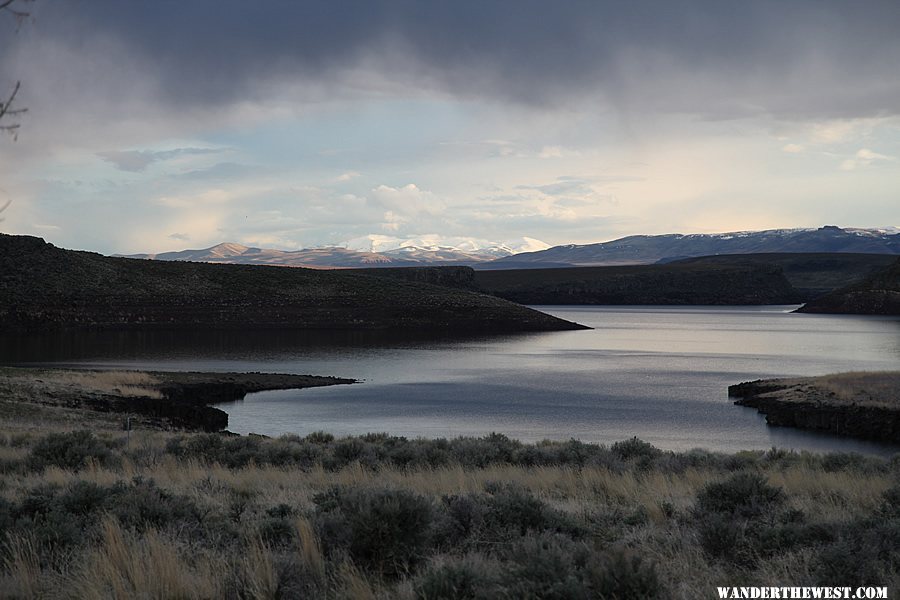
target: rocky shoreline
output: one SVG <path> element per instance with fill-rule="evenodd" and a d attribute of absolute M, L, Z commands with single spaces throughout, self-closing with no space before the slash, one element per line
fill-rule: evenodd
<path fill-rule="evenodd" d="M 804 378 L 757 380 L 728 386 L 729 397 L 737 398 L 734 404 L 755 408 L 766 417 L 767 423 L 772 426 L 797 427 L 864 439 L 900 443 L 900 373 L 852 373 Z"/>
<path fill-rule="evenodd" d="M 243 399 L 248 393 L 270 390 L 295 389 L 355 383 L 355 380 L 321 376 L 257 373 L 226 373 L 76 370 L 16 368 L 2 368 L 0 372 L 0 392 L 6 401 L 28 402 L 45 406 L 87 410 L 99 413 L 112 413 L 135 417 L 135 426 L 159 429 L 180 429 L 213 432 L 226 430 L 228 424 L 227 412 L 210 405 Z"/>

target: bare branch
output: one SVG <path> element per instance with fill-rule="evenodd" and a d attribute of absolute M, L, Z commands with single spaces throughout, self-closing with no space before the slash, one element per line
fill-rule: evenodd
<path fill-rule="evenodd" d="M 13 103 L 21 87 L 21 83 L 17 81 L 11 93 L 5 102 L 0 102 L 0 130 L 12 134 L 13 140 L 17 140 L 17 132 L 20 127 L 19 123 L 4 124 L 3 119 L 6 118 L 7 122 L 10 117 L 27 112 L 27 108 L 14 108 Z M 17 25 L 17 30 L 25 20 L 31 16 L 30 12 L 18 8 L 23 4 L 35 1 L 33 0 L 0 0 L 0 13 L 5 13 L 10 14 L 16 19 Z"/>
<path fill-rule="evenodd" d="M 13 6 L 18 2 L 23 3 L 28 2 L 32 2 L 35 0 L 0 0 L 0 12 L 6 12 L 14 16 L 17 22 L 17 28 L 21 25 L 23 21 L 31 16 L 30 12 L 19 9 Z"/>
<path fill-rule="evenodd" d="M 12 134 L 14 139 L 17 139 L 17 131 L 21 125 L 15 123 L 6 125 L 2 123 L 3 118 L 15 115 L 19 115 L 27 112 L 27 108 L 13 108 L 13 103 L 21 86 L 21 82 L 17 81 L 8 99 L 4 102 L 0 102 L 0 130 L 6 131 Z"/>

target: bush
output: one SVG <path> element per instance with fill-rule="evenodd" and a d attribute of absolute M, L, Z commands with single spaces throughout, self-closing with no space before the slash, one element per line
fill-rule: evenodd
<path fill-rule="evenodd" d="M 107 510 L 116 516 L 123 526 L 142 531 L 148 528 L 162 528 L 175 523 L 199 523 L 200 511 L 196 504 L 186 496 L 173 494 L 157 487 L 153 481 L 137 478 L 130 484 L 119 482 L 109 488 L 106 503 Z"/>
<path fill-rule="evenodd" d="M 724 481 L 707 484 L 699 493 L 695 509 L 701 513 L 709 512 L 730 514 L 737 517 L 748 518 L 758 517 L 783 504 L 786 498 L 784 492 L 779 488 L 769 486 L 765 478 L 756 473 L 743 472 L 735 475 Z"/>
<path fill-rule="evenodd" d="M 593 598 L 584 570 L 590 554 L 585 545 L 559 535 L 546 534 L 524 538 L 510 547 L 505 558 L 509 560 L 508 567 L 502 575 L 502 583 L 508 597 L 514 598 L 574 600 Z"/>
<path fill-rule="evenodd" d="M 503 590 L 499 585 L 495 574 L 499 569 L 499 565 L 491 563 L 476 555 L 469 555 L 464 558 L 436 563 L 424 570 L 415 581 L 414 586 L 415 597 L 422 600 L 486 600 L 504 596 Z"/>
<path fill-rule="evenodd" d="M 437 545 L 450 549 L 463 545 L 469 540 L 475 537 L 477 533 L 483 529 L 487 507 L 476 495 L 444 495 L 441 504 L 443 510 L 436 522 L 434 538 Z"/>
<path fill-rule="evenodd" d="M 900 484 L 886 490 L 883 494 L 883 500 L 878 512 L 888 518 L 900 518 Z"/>
<path fill-rule="evenodd" d="M 485 507 L 484 518 L 484 527 L 491 538 L 502 538 L 510 534 L 522 536 L 530 532 L 541 532 L 545 531 L 564 532 L 578 537 L 582 532 L 566 514 L 551 507 L 521 486 L 509 484 L 490 484 L 485 487 L 489 494 L 483 501 Z"/>
<path fill-rule="evenodd" d="M 313 498 L 318 510 L 317 518 L 319 533 L 326 551 L 345 549 L 356 562 L 375 569 L 386 575 L 396 575 L 418 563 L 424 556 L 431 539 L 434 511 L 430 500 L 410 491 L 337 487 Z"/>
<path fill-rule="evenodd" d="M 660 598 L 665 596 L 665 590 L 657 572 L 655 563 L 644 559 L 636 553 L 623 549 L 616 549 L 591 562 L 587 570 L 589 580 L 596 596 L 600 598 L 619 599 L 639 598 L 644 599 Z"/>
<path fill-rule="evenodd" d="M 166 444 L 166 452 L 172 454 L 179 458 L 196 459 L 212 463 L 221 461 L 224 449 L 224 442 L 222 436 L 218 434 L 197 434 L 189 436 L 181 436 L 173 438 Z"/>
<path fill-rule="evenodd" d="M 611 452 L 623 460 L 641 459 L 650 460 L 662 456 L 663 452 L 649 443 L 642 440 L 636 437 L 631 438 L 631 439 L 614 443 L 611 448 Z"/>
<path fill-rule="evenodd" d="M 84 430 L 65 433 L 52 433 L 39 440 L 33 447 L 27 460 L 28 467 L 35 470 L 42 470 L 50 465 L 70 470 L 78 470 L 86 466 L 87 460 L 92 460 L 103 466 L 108 466 L 116 462 L 107 444 L 97 438 L 92 432 Z"/>
<path fill-rule="evenodd" d="M 748 554 L 749 550 L 746 538 L 746 524 L 735 519 L 731 515 L 714 513 L 704 516 L 703 520 L 698 524 L 698 533 L 700 546 L 708 556 L 729 561 L 738 564 L 747 564 L 751 559 Z"/>
<path fill-rule="evenodd" d="M 321 431 L 311 433 L 305 437 L 305 441 L 312 444 L 328 444 L 334 441 L 334 435 Z"/>

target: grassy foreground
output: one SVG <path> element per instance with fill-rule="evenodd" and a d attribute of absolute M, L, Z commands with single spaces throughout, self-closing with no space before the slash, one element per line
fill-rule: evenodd
<path fill-rule="evenodd" d="M 721 585 L 861 585 L 900 586 L 900 462 L 850 455 L 817 455 L 770 451 L 726 455 L 697 451 L 675 455 L 634 439 L 607 447 L 573 442 L 525 445 L 501 436 L 426 441 L 376 435 L 339 439 L 326 434 L 273 439 L 150 431 L 124 433 L 92 422 L 95 431 L 71 431 L 62 420 L 39 424 L 30 419 L 6 415 L 0 439 L 0 534 L 3 538 L 0 589 L 6 597 L 115 598 L 712 598 Z"/>

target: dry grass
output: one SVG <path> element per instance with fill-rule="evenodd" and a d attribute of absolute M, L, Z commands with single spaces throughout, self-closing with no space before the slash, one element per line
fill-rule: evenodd
<path fill-rule="evenodd" d="M 826 404 L 847 404 L 876 407 L 895 408 L 900 407 L 900 371 L 889 372 L 849 372 L 813 377 L 772 380 L 782 385 L 782 389 L 767 394 L 785 401 L 796 402 L 822 402 Z"/>
<path fill-rule="evenodd" d="M 314 498 L 336 486 L 345 489 L 403 489 L 425 497 L 438 508 L 447 495 L 482 496 L 496 482 L 518 486 L 590 532 L 583 542 L 598 551 L 614 546 L 631 547 L 654 564 L 670 598 L 704 598 L 717 585 L 752 584 L 791 585 L 816 584 L 818 549 L 810 547 L 789 548 L 775 556 L 762 556 L 753 567 L 735 565 L 710 557 L 700 545 L 695 510 L 698 494 L 710 483 L 724 480 L 732 473 L 720 463 L 693 463 L 687 467 L 667 468 L 677 457 L 661 457 L 659 466 L 639 467 L 636 461 L 618 467 L 605 465 L 527 467 L 501 463 L 473 469 L 454 464 L 436 468 L 405 468 L 384 464 L 374 470 L 355 462 L 333 471 L 318 463 L 311 467 L 257 465 L 235 468 L 175 456 L 166 449 L 174 434 L 154 431 L 135 431 L 127 446 L 121 445 L 122 431 L 100 431 L 98 437 L 116 442 L 118 460 L 105 466 L 89 460 L 77 471 L 50 466 L 40 470 L 10 468 L 0 478 L 0 499 L 20 504 L 31 492 L 49 485 L 65 490 L 79 482 L 91 482 L 106 490 L 120 482 L 151 481 L 168 495 L 185 499 L 200 509 L 204 523 L 222 517 L 223 529 L 236 531 L 230 541 L 208 541 L 209 532 L 202 535 L 179 526 L 132 529 L 111 514 L 103 517 L 93 534 L 61 558 L 50 560 L 31 534 L 20 531 L 6 538 L 0 582 L 0 596 L 30 598 L 211 598 L 228 597 L 416 598 L 417 571 L 394 579 L 383 577 L 344 554 L 329 553 Z M 878 513 L 886 491 L 896 484 L 898 471 L 883 462 L 825 470 L 817 457 L 787 454 L 768 457 L 756 454 L 750 470 L 763 474 L 769 484 L 784 489 L 787 508 L 801 510 L 810 522 L 843 527 Z M 0 432 L 0 461 L 23 463 L 41 436 L 31 430 Z M 263 537 L 261 526 L 272 519 L 267 512 L 282 504 L 294 510 L 284 521 L 292 541 L 287 545 Z M 285 573 L 302 573 L 307 591 L 284 591 Z M 452 561 L 457 551 L 440 551 L 423 563 L 422 569 Z M 504 543 L 479 547 L 467 556 L 478 557 L 505 548 Z M 888 571 L 878 585 L 899 581 L 895 572 Z"/>
<path fill-rule="evenodd" d="M 40 379 L 53 384 L 96 393 L 111 394 L 128 397 L 137 397 L 162 398 L 162 394 L 153 387 L 161 383 L 158 379 L 145 372 L 135 371 L 66 371 L 54 370 L 43 373 Z"/>
<path fill-rule="evenodd" d="M 815 378 L 813 383 L 816 387 L 832 393 L 845 402 L 852 402 L 895 407 L 900 405 L 900 372 L 848 372 Z"/>
<path fill-rule="evenodd" d="M 151 530 L 138 536 L 124 531 L 116 519 L 106 518 L 101 525 L 102 537 L 100 545 L 86 556 L 83 568 L 66 587 L 71 590 L 74 597 L 87 599 L 114 598 L 149 598 L 162 600 L 169 598 L 219 598 L 221 591 L 218 574 L 222 572 L 217 566 L 201 559 L 191 559 L 184 554 L 178 543 Z"/>

